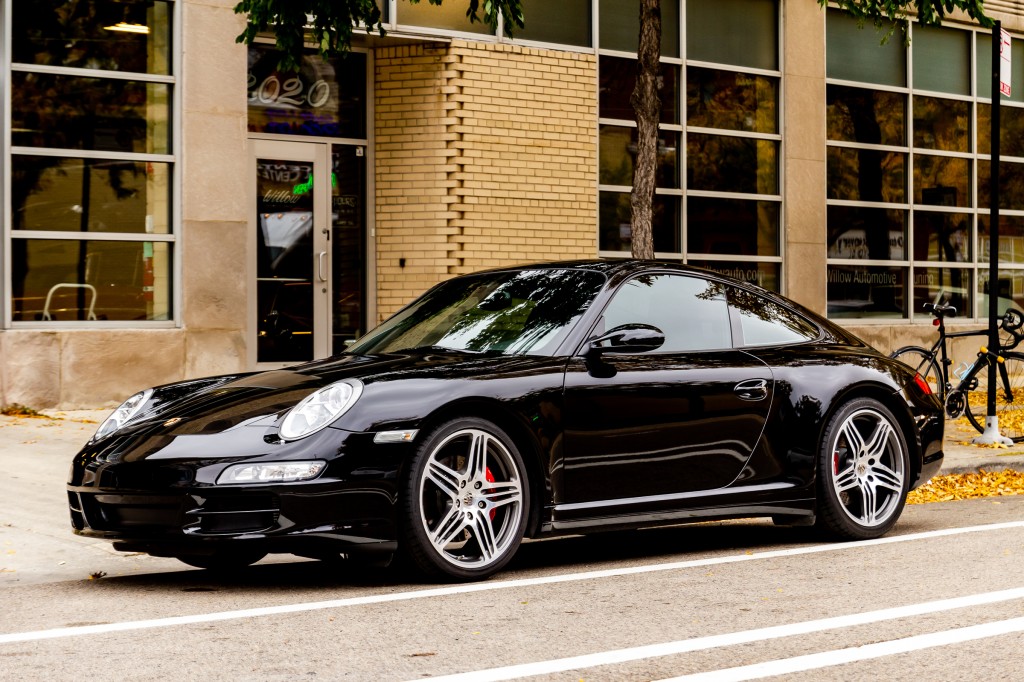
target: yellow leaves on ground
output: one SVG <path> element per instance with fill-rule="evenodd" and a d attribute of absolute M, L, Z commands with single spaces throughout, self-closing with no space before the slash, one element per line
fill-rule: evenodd
<path fill-rule="evenodd" d="M 937 476 L 923 486 L 909 493 L 907 504 L 918 504 L 975 498 L 1024 494 L 1024 473 L 1008 469 L 991 472 L 983 470 L 976 473 L 952 474 Z"/>

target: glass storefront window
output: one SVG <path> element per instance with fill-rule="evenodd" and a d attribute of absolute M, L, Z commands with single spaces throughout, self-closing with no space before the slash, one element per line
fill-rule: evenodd
<path fill-rule="evenodd" d="M 737 72 L 693 67 L 687 67 L 687 125 L 692 126 L 764 133 L 776 133 L 778 128 L 777 106 L 778 96 L 778 81 L 774 78 Z"/>
<path fill-rule="evenodd" d="M 919 148 L 958 152 L 969 152 L 972 133 L 970 112 L 971 102 L 914 95 L 913 99 L 914 125 L 914 146 Z"/>
<path fill-rule="evenodd" d="M 829 199 L 897 203 L 904 203 L 906 181 L 905 174 L 906 154 L 895 152 L 887 152 L 874 149 L 857 149 L 837 147 L 828 147 L 827 152 L 827 195 Z"/>
<path fill-rule="evenodd" d="M 929 212 L 919 210 L 914 212 L 914 240 L 913 257 L 915 261 L 966 263 L 971 261 L 971 215 L 966 213 Z"/>
<path fill-rule="evenodd" d="M 601 184 L 628 186 L 632 186 L 637 150 L 637 129 L 603 124 L 600 128 L 600 167 L 599 180 Z M 680 182 L 678 160 L 681 137 L 680 131 L 658 130 L 658 138 L 656 183 L 659 188 L 679 188 Z"/>
<path fill-rule="evenodd" d="M 778 191 L 778 162 L 777 157 L 778 143 L 773 140 L 691 133 L 687 137 L 687 185 L 689 189 L 711 191 L 775 195 Z"/>
<path fill-rule="evenodd" d="M 779 228 L 781 204 L 777 202 L 701 197 L 690 197 L 687 202 L 687 248 L 690 253 L 754 256 L 779 256 Z"/>
<path fill-rule="evenodd" d="M 638 49 L 639 27 L 639 0 L 599 0 L 599 34 L 600 46 L 605 49 L 636 53 Z M 679 57 L 679 0 L 662 0 L 660 4 L 662 24 L 661 56 Z"/>
<path fill-rule="evenodd" d="M 880 44 L 885 32 L 874 30 L 870 25 L 862 28 L 857 19 L 839 11 L 828 11 L 826 17 L 826 45 L 827 57 L 826 74 L 828 78 L 833 79 L 902 87 L 907 86 L 907 59 L 905 46 L 898 30 L 892 39 Z"/>
<path fill-rule="evenodd" d="M 271 44 L 254 44 L 248 48 L 248 128 L 250 132 L 361 139 L 366 137 L 366 54 L 352 51 L 342 57 L 325 62 L 311 52 L 303 58 L 299 73 L 277 71 L 278 54 Z"/>
<path fill-rule="evenodd" d="M 448 2 L 441 5 L 435 5 L 425 0 L 414 4 L 406 0 L 399 0 L 397 10 L 397 22 L 401 25 L 435 28 L 470 33 L 493 35 L 493 31 L 483 18 L 483 7 L 481 6 L 478 12 L 479 21 L 471 22 L 466 13 L 467 4 L 463 2 Z M 524 10 L 524 17 L 529 22 L 529 16 Z"/>
<path fill-rule="evenodd" d="M 687 0 L 687 58 L 700 61 L 734 65 L 775 71 L 779 66 L 778 9 L 776 0 Z"/>
<path fill-rule="evenodd" d="M 629 120 L 635 120 L 635 113 L 629 100 L 635 86 L 638 60 L 602 55 L 599 62 L 600 79 L 599 88 L 599 111 L 602 118 Z M 661 105 L 660 123 L 675 124 L 680 123 L 677 86 L 680 80 L 680 66 L 663 62 L 660 66 L 661 73 L 659 77 Z"/>
<path fill-rule="evenodd" d="M 170 73 L 171 61 L 172 2 L 160 0 L 82 0 L 72 3 L 62 0 L 33 0 L 12 3 L 11 57 L 15 63 L 166 75 Z"/>
<path fill-rule="evenodd" d="M 166 242 L 130 241 L 13 239 L 12 243 L 12 306 L 14 321 L 134 321 L 171 319 L 171 245 Z"/>
<path fill-rule="evenodd" d="M 971 304 L 971 293 L 973 289 L 971 281 L 972 271 L 967 269 L 928 267 L 917 267 L 914 272 L 913 293 L 913 310 L 921 311 L 925 303 L 946 302 L 956 307 L 958 317 L 970 318 L 974 316 Z"/>
<path fill-rule="evenodd" d="M 1007 308 L 1012 307 L 1019 310 L 1024 309 L 1024 270 L 1015 270 L 999 268 L 997 275 L 998 279 L 996 290 L 998 314 L 1003 314 Z M 978 309 L 981 315 L 987 316 L 988 307 L 989 283 L 989 273 L 988 268 L 979 269 L 977 275 Z"/>
<path fill-rule="evenodd" d="M 11 135 L 12 145 L 98 151 L 166 154 L 170 152 L 170 85 L 118 79 L 88 78 L 63 75 L 28 73 L 14 70 L 11 75 Z"/>
<path fill-rule="evenodd" d="M 864 206 L 829 206 L 827 212 L 828 257 L 839 259 L 876 260 L 905 260 L 906 256 L 907 211 Z"/>
<path fill-rule="evenodd" d="M 963 95 L 970 95 L 971 33 L 963 30 L 939 27 L 927 27 L 915 23 L 913 30 L 913 76 L 915 89 Z"/>
<path fill-rule="evenodd" d="M 864 265 L 829 265 L 827 273 L 827 309 L 829 318 L 901 318 L 907 315 L 907 303 L 906 299 L 908 268 L 899 267 Z"/>
<path fill-rule="evenodd" d="M 1015 106 L 1007 106 L 1003 104 L 1000 113 L 1000 157 L 1024 157 L 1024 108 Z M 979 103 L 977 107 L 978 113 L 978 124 L 977 128 L 978 140 L 978 153 L 986 155 L 991 154 L 991 105 L 986 103 Z"/>
<path fill-rule="evenodd" d="M 992 77 L 991 62 L 991 53 L 992 49 L 990 33 L 976 33 L 976 81 L 977 97 L 991 99 L 991 81 Z M 1024 42 L 1018 36 L 1014 36 L 1011 42 L 1011 94 L 1009 98 L 1003 97 L 1003 101 L 1024 102 Z"/>
<path fill-rule="evenodd" d="M 580 46 L 590 46 L 592 42 L 591 29 L 591 0 L 560 0 L 556 3 L 546 0 L 522 0 L 523 15 L 525 20 L 525 27 L 515 31 L 514 39 Z"/>
<path fill-rule="evenodd" d="M 914 156 L 914 203 L 932 206 L 946 206 L 967 207 L 971 205 L 970 184 L 971 161 L 964 158 L 919 154 Z"/>
<path fill-rule="evenodd" d="M 600 194 L 599 219 L 599 250 L 606 251 L 629 252 L 631 248 L 631 216 L 630 193 L 603 191 Z M 653 238 L 655 251 L 659 253 L 681 253 L 679 229 L 681 196 L 655 195 L 653 205 Z"/>
<path fill-rule="evenodd" d="M 1015 163 L 1003 160 L 1000 164 L 1000 181 L 999 188 L 1000 208 L 1015 210 L 1024 210 L 1024 163 Z M 991 167 L 988 160 L 979 160 L 978 165 L 978 203 L 980 207 L 989 207 L 991 203 Z"/>
<path fill-rule="evenodd" d="M 999 240 L 998 251 L 998 263 L 1017 263 L 1024 264 L 1024 216 L 1007 215 L 1001 213 L 999 217 L 999 227 L 998 232 Z M 979 262 L 989 264 L 990 244 L 990 228 L 991 216 L 987 214 L 978 215 L 978 236 Z"/>
<path fill-rule="evenodd" d="M 828 84 L 827 89 L 827 136 L 829 140 L 899 146 L 906 145 L 905 128 L 906 95 L 899 93 Z"/>

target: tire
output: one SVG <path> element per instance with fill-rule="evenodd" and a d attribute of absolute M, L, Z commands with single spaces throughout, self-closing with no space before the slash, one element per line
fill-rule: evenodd
<path fill-rule="evenodd" d="M 443 424 L 426 438 L 411 461 L 402 483 L 402 516 L 400 549 L 417 570 L 429 576 L 463 581 L 484 579 L 496 573 L 510 561 L 521 543 L 530 504 L 530 492 L 523 459 L 511 439 L 496 425 L 478 418 L 462 418 Z"/>
<path fill-rule="evenodd" d="M 1006 370 L 1012 399 L 1007 401 L 1001 369 L 997 367 L 997 381 L 996 412 L 1000 432 L 1015 442 L 1024 442 L 1024 361 L 1016 357 L 1006 357 L 1001 367 Z M 989 365 L 981 366 L 976 376 L 978 386 L 966 394 L 965 414 L 972 425 L 980 432 L 984 433 L 987 414 L 988 396 L 988 379 Z"/>
<path fill-rule="evenodd" d="M 842 406 L 829 421 L 824 433 L 818 468 L 818 527 L 831 536 L 841 539 L 860 540 L 880 537 L 893 527 L 904 508 L 910 484 L 910 472 L 907 442 L 897 420 L 887 408 L 875 400 L 862 398 L 852 400 Z"/>
<path fill-rule="evenodd" d="M 210 554 L 180 555 L 175 557 L 180 561 L 193 567 L 215 571 L 226 571 L 242 569 L 257 562 L 266 556 L 267 552 L 256 550 L 221 549 Z"/>
<path fill-rule="evenodd" d="M 925 348 L 910 346 L 900 348 L 892 353 L 890 357 L 899 360 L 913 369 L 928 383 L 934 393 L 944 402 L 946 395 L 946 390 L 938 364 Z"/>

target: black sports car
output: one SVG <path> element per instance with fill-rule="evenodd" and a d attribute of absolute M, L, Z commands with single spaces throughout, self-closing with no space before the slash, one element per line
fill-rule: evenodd
<path fill-rule="evenodd" d="M 116 410 L 74 459 L 67 491 L 75 533 L 112 540 L 116 549 L 176 557 L 196 567 L 221 568 L 247 565 L 274 551 L 321 558 L 401 555 L 426 574 L 458 579 L 483 579 L 507 565 L 523 538 L 726 518 L 769 516 L 778 523 L 817 526 L 838 538 L 874 538 L 896 523 L 909 490 L 928 480 L 942 465 L 943 408 L 920 377 L 829 322 L 778 295 L 715 274 L 665 262 L 594 261 L 507 268 L 452 279 L 433 288 L 338 356 L 286 369 L 181 382 L 142 391 Z"/>

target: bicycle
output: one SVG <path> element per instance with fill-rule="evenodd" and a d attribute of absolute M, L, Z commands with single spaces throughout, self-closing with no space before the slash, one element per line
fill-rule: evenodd
<path fill-rule="evenodd" d="M 946 414 L 952 419 L 964 414 L 975 429 L 984 433 L 988 402 L 988 368 L 991 362 L 996 361 L 1001 391 L 997 391 L 996 415 L 999 419 L 1000 430 L 1015 442 L 1024 442 L 1024 353 L 1012 351 L 1024 338 L 1020 330 L 1024 322 L 1024 313 L 1010 307 L 1001 317 L 999 327 L 1009 336 L 994 353 L 982 345 L 973 364 L 962 363 L 953 373 L 960 382 L 954 387 L 950 380 L 950 368 L 952 364 L 947 351 L 947 339 L 971 336 L 988 336 L 988 330 L 976 330 L 947 333 L 944 320 L 956 316 L 956 308 L 942 303 L 926 303 L 924 309 L 935 317 L 933 324 L 938 327 L 939 337 L 929 349 L 917 346 L 904 346 L 895 351 L 889 356 L 900 360 L 917 371 L 944 403 Z"/>

